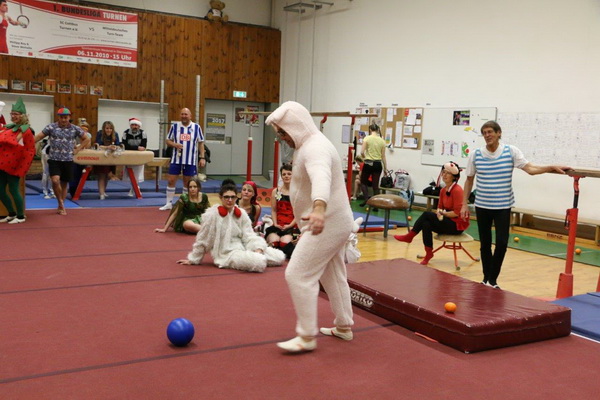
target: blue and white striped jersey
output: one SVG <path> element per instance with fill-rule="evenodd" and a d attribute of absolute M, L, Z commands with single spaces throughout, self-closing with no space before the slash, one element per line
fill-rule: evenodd
<path fill-rule="evenodd" d="M 199 158 L 198 151 L 199 143 L 204 142 L 205 139 L 201 128 L 197 123 L 191 122 L 188 126 L 184 126 L 181 122 L 177 122 L 172 125 L 167 137 L 169 140 L 183 145 L 183 150 L 173 149 L 173 153 L 171 157 L 171 163 L 173 164 L 192 165 L 197 166 L 198 156 Z"/>

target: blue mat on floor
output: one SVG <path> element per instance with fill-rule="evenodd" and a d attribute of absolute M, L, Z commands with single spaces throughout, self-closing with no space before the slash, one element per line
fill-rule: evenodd
<path fill-rule="evenodd" d="M 81 207 L 90 208 L 123 207 L 159 207 L 164 205 L 166 198 L 164 193 L 150 192 L 142 192 L 142 199 L 138 199 L 134 197 L 129 197 L 127 192 L 110 192 L 105 200 L 100 200 L 97 193 L 82 193 L 80 199 L 73 202 Z M 179 198 L 176 195 L 174 202 Z"/>
<path fill-rule="evenodd" d="M 385 219 L 373 213 L 369 215 L 369 219 L 366 226 L 383 226 Z M 390 219 L 389 223 L 390 227 L 394 226 L 401 227 L 405 227 L 408 225 L 404 222 L 396 221 Z M 358 212 L 353 212 L 354 219 L 361 217 L 365 220 L 367 214 Z"/>
<path fill-rule="evenodd" d="M 56 198 L 48 199 L 44 199 L 42 194 L 34 194 L 32 195 L 26 195 L 25 202 L 26 208 L 27 210 L 40 209 L 56 209 L 58 205 Z M 74 208 L 79 208 L 79 206 L 71 201 L 67 199 L 65 202 L 65 208 L 71 209 Z"/>
<path fill-rule="evenodd" d="M 116 181 L 109 181 L 107 187 L 106 192 L 110 194 L 112 192 L 122 192 L 127 193 L 131 188 L 130 182 Z M 216 193 L 219 191 L 222 181 L 210 179 L 202 183 L 202 191 L 206 193 Z M 28 180 L 26 183 L 26 194 L 42 193 L 41 180 Z M 154 180 L 148 180 L 141 183 L 139 186 L 142 193 L 151 192 L 156 192 L 156 184 Z M 82 193 L 98 193 L 98 185 L 97 181 L 88 179 L 86 182 Z M 159 181 L 159 192 L 164 195 L 166 191 L 167 183 L 166 179 Z M 181 193 L 182 185 L 182 180 L 178 179 L 176 186 L 177 193 Z"/>
<path fill-rule="evenodd" d="M 582 336 L 590 338 L 595 340 L 600 341 L 600 292 L 595 292 L 556 300 L 552 302 L 572 309 L 571 316 L 572 331 Z"/>

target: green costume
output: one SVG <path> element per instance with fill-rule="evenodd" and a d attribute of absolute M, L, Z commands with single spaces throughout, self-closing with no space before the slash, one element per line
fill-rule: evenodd
<path fill-rule="evenodd" d="M 201 216 L 210 206 L 208 198 L 206 194 L 202 193 L 200 202 L 197 203 L 190 201 L 188 193 L 183 193 L 171 211 L 170 215 L 177 213 L 172 225 L 175 232 L 191 233 L 184 230 L 183 223 L 187 220 L 192 220 L 194 223 L 201 224 Z"/>

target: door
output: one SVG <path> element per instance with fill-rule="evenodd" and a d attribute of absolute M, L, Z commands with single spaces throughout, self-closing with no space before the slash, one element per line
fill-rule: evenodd
<path fill-rule="evenodd" d="M 264 111 L 264 106 L 259 103 L 207 99 L 204 120 L 204 131 L 206 139 L 206 146 L 211 150 L 211 163 L 207 165 L 207 175 L 247 175 L 247 159 L 248 137 L 252 135 L 252 175 L 262 175 L 263 142 L 264 136 L 264 116 L 260 116 L 257 122 L 250 125 L 247 118 L 237 116 L 237 112 L 249 110 L 256 111 Z"/>

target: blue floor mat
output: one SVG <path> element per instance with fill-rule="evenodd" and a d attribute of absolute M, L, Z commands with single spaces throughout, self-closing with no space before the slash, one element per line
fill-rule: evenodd
<path fill-rule="evenodd" d="M 56 198 L 48 199 L 44 199 L 42 194 L 37 194 L 29 195 L 31 194 L 26 194 L 25 202 L 27 210 L 40 209 L 56 209 L 58 205 Z M 78 208 L 80 206 L 76 204 L 68 199 L 65 202 L 65 208 L 69 209 Z"/>
<path fill-rule="evenodd" d="M 572 331 L 582 336 L 590 338 L 595 340 L 600 341 L 600 292 L 594 292 L 553 301 L 553 303 L 567 307 L 572 310 L 571 317 Z"/>
<path fill-rule="evenodd" d="M 367 226 L 383 226 L 385 220 L 383 216 L 379 216 L 374 214 L 370 214 Z M 395 226 L 401 227 L 405 227 L 408 225 L 404 222 L 396 221 L 390 219 L 389 223 L 390 227 Z M 358 212 L 353 212 L 354 219 L 361 217 L 366 220 L 366 214 Z M 379 213 L 383 214 L 383 211 L 379 211 Z"/>
<path fill-rule="evenodd" d="M 131 189 L 131 185 L 129 182 L 117 181 L 109 181 L 107 187 L 106 192 L 110 194 L 112 192 L 122 192 L 127 193 Z M 210 179 L 202 183 L 202 191 L 206 193 L 216 193 L 219 191 L 222 181 Z M 28 180 L 26 183 L 26 194 L 42 193 L 42 189 L 41 180 Z M 156 192 L 156 184 L 154 180 L 149 180 L 141 183 L 139 186 L 142 193 L 151 192 Z M 98 182 L 94 180 L 87 180 L 82 193 L 98 193 Z M 165 194 L 167 185 L 167 181 L 162 179 L 159 183 L 159 192 Z M 182 180 L 178 179 L 176 186 L 177 192 L 181 192 L 182 186 Z"/>

